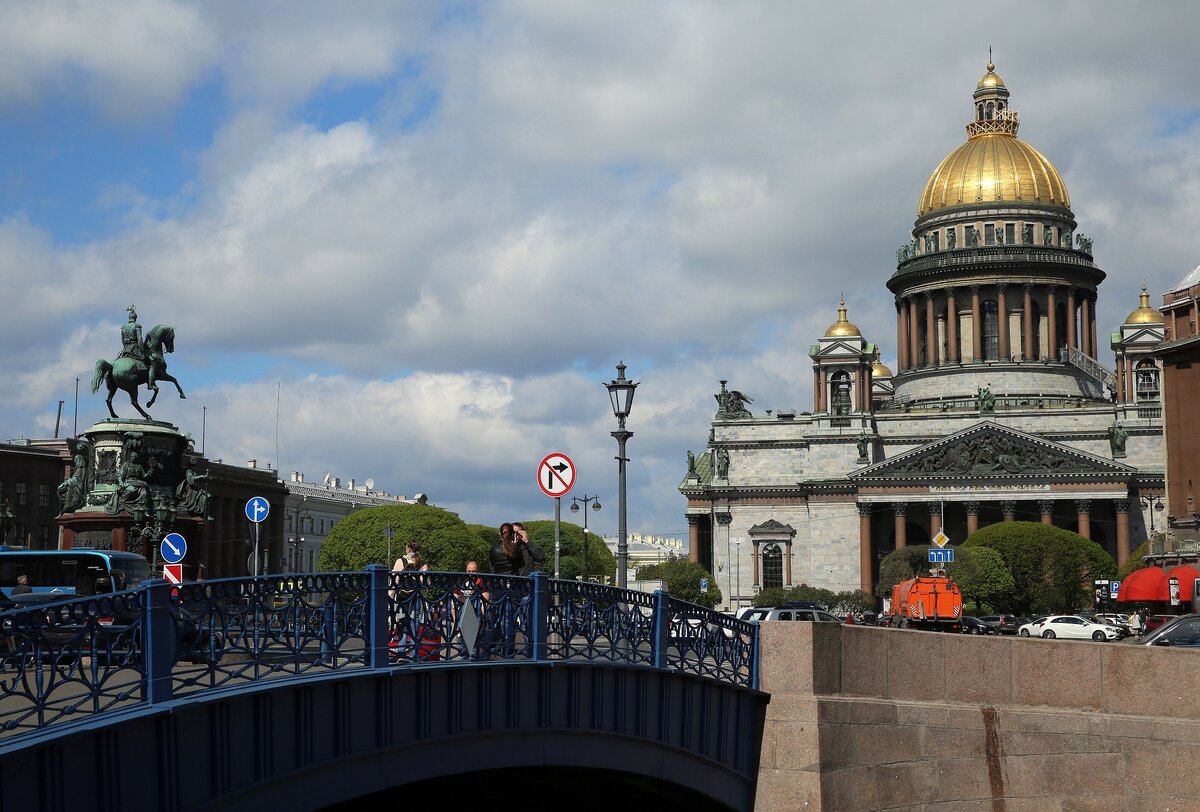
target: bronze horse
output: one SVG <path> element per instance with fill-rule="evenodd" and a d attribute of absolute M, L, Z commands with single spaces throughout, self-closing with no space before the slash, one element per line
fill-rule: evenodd
<path fill-rule="evenodd" d="M 175 384 L 181 399 L 187 399 L 178 381 L 166 372 L 166 364 L 163 353 L 174 353 L 174 327 L 160 324 L 150 330 L 143 343 L 143 354 L 149 361 L 126 356 L 118 357 L 112 364 L 102 358 L 96 363 L 91 392 L 95 393 L 103 382 L 107 383 L 108 393 L 106 404 L 113 418 L 118 418 L 111 401 L 118 388 L 124 391 L 129 395 L 132 404 L 145 419 L 152 419 L 138 402 L 138 390 L 140 386 L 149 385 L 150 364 L 154 364 L 154 377 L 156 382 L 165 381 Z M 146 406 L 151 407 L 157 398 L 158 386 L 150 386 L 152 395 Z"/>

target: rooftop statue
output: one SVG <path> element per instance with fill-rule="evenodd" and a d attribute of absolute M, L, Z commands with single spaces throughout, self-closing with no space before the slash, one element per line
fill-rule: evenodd
<path fill-rule="evenodd" d="M 128 309 L 128 321 L 121 329 L 122 350 L 111 364 L 103 358 L 96 363 L 91 392 L 95 393 L 103 382 L 107 385 L 108 393 L 106 404 L 112 417 L 118 418 L 111 401 L 118 388 L 124 391 L 129 395 L 132 404 L 145 419 L 151 418 L 138 402 L 138 388 L 144 384 L 152 393 L 146 408 L 152 407 L 157 397 L 159 381 L 167 381 L 175 385 L 181 398 L 187 398 L 177 380 L 168 374 L 164 353 L 173 353 L 175 332 L 172 326 L 160 324 L 151 329 L 143 340 L 141 326 L 137 321 L 136 308 L 131 305 Z"/>
<path fill-rule="evenodd" d="M 745 406 L 753 402 L 750 397 L 736 390 L 726 390 L 727 380 L 720 381 L 721 391 L 714 396 L 718 404 L 718 410 L 714 419 L 736 419 L 753 417 L 751 413 Z"/>

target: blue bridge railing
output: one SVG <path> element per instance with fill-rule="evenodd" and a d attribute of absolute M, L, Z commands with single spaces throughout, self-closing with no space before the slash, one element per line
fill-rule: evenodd
<path fill-rule="evenodd" d="M 398 572 L 372 566 L 364 572 L 281 575 L 188 583 L 174 588 L 157 579 L 128 592 L 42 604 L 0 613 L 0 753 L 39 731 L 105 714 L 142 711 L 151 706 L 276 679 L 298 679 L 351 671 L 515 661 L 588 661 L 663 669 L 753 689 L 758 687 L 758 626 L 657 593 L 649 594 L 590 583 L 551 580 L 539 572 L 528 578 L 472 573 Z"/>

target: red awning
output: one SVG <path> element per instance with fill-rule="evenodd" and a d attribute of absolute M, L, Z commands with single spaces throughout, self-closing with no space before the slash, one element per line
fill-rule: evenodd
<path fill-rule="evenodd" d="M 1169 578 L 1173 577 L 1178 579 L 1179 583 L 1179 594 L 1182 602 L 1187 603 L 1191 601 L 1194 594 L 1194 583 L 1200 576 L 1200 571 L 1190 565 L 1183 564 L 1174 567 L 1168 571 L 1167 576 Z"/>
<path fill-rule="evenodd" d="M 1160 601 L 1170 601 L 1168 577 L 1162 568 L 1155 566 L 1151 566 L 1134 571 L 1121 582 L 1117 600 L 1121 602 Z"/>

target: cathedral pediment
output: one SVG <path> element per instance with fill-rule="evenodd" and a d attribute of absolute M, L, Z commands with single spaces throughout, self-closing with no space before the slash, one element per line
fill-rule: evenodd
<path fill-rule="evenodd" d="M 851 474 L 849 478 L 862 484 L 874 481 L 992 479 L 1036 478 L 1123 477 L 1136 473 L 1136 468 L 991 422 L 985 422 Z"/>
<path fill-rule="evenodd" d="M 819 345 L 813 345 L 810 349 L 810 357 L 815 359 L 819 357 L 847 357 L 860 358 L 864 353 L 873 354 L 875 346 L 856 337 L 847 339 L 823 339 Z"/>

